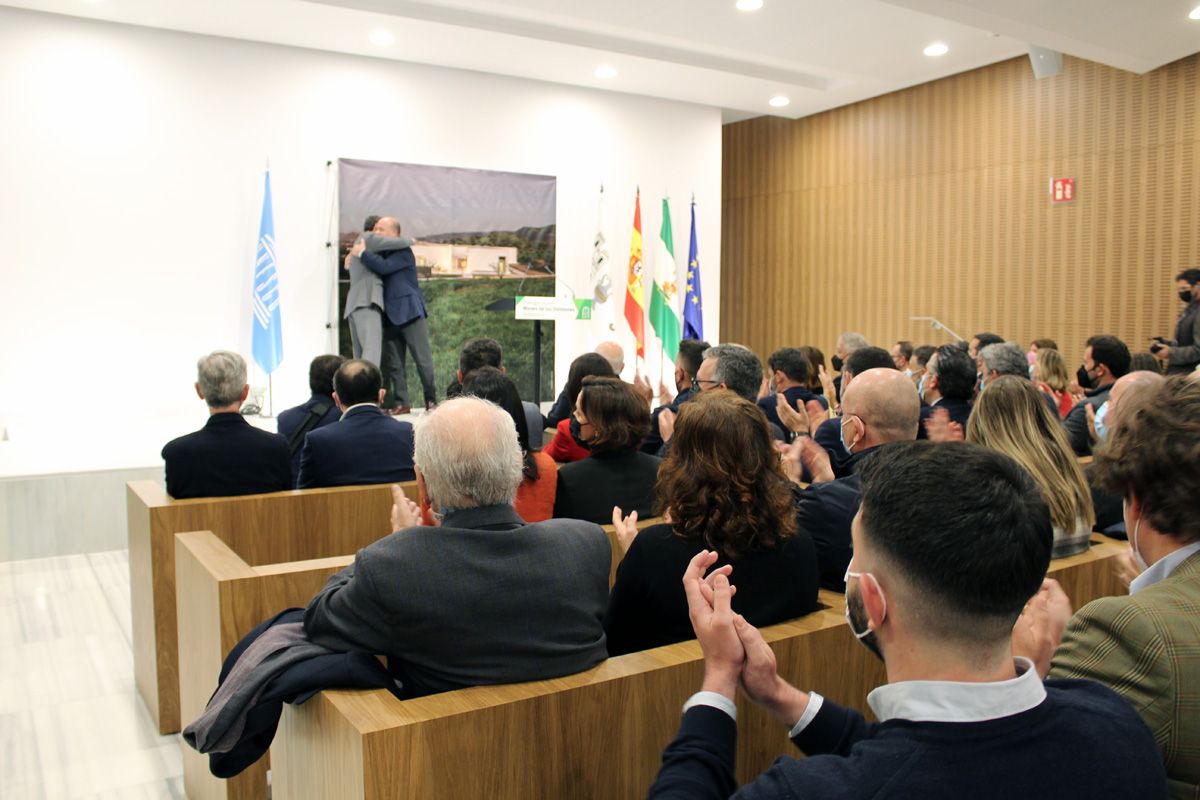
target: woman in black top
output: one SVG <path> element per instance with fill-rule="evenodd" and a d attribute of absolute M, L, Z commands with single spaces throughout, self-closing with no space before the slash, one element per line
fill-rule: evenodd
<path fill-rule="evenodd" d="M 572 518 L 604 524 L 611 522 L 614 506 L 636 511 L 644 517 L 653 513 L 655 482 L 661 459 L 639 451 L 640 444 L 649 432 L 650 414 L 647 402 L 628 384 L 615 377 L 584 377 L 573 416 L 579 425 L 580 439 L 590 448 L 590 457 L 560 467 L 554 511 L 555 518 Z"/>
<path fill-rule="evenodd" d="M 812 538 L 798 529 L 794 485 L 785 477 L 762 410 L 727 390 L 708 390 L 681 406 L 669 454 L 658 473 L 657 494 L 670 523 L 648 527 L 634 537 L 617 571 L 605 619 L 609 655 L 613 656 L 694 638 L 681 578 L 691 558 L 704 548 L 720 553 L 716 567 L 732 563 L 733 608 L 755 626 L 770 625 L 807 614 L 817 609 L 818 567 Z"/>

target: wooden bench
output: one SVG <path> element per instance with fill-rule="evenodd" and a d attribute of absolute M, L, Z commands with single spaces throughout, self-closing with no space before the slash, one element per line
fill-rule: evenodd
<path fill-rule="evenodd" d="M 139 481 L 127 483 L 128 528 L 134 667 L 136 687 L 162 734 L 180 731 L 174 534 L 198 530 L 210 530 L 250 565 L 269 564 L 350 554 L 389 532 L 392 500 L 389 485 L 326 488 L 233 497 L 173 500 L 156 481 Z M 407 496 L 417 499 L 416 483 L 404 484 Z"/>
<path fill-rule="evenodd" d="M 677 731 L 682 702 L 701 685 L 703 658 L 696 642 L 685 642 L 615 658 L 576 676 L 522 684 L 471 688 L 402 702 L 386 692 L 326 691 L 299 707 L 286 706 L 272 751 L 274 796 L 281 798 L 419 798 L 643 797 L 659 767 L 661 751 Z M 774 647 L 781 675 L 799 685 L 814 688 L 832 700 L 866 712 L 866 693 L 886 680 L 882 666 L 844 630 L 844 597 L 823 591 L 820 596 L 825 608 L 803 618 L 764 629 L 764 636 Z M 1049 575 L 1059 580 L 1077 606 L 1104 594 L 1124 591 L 1113 575 L 1120 544 L 1099 541 L 1089 552 L 1052 563 Z M 765 769 L 778 755 L 791 751 L 784 730 L 762 710 L 739 697 L 738 778 L 744 782 Z"/>

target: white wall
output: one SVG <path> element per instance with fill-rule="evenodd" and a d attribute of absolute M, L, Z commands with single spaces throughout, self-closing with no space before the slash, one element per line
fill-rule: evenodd
<path fill-rule="evenodd" d="M 657 234 L 662 191 L 671 193 L 678 264 L 687 261 L 687 197 L 696 192 L 708 338 L 716 341 L 718 327 L 721 119 L 717 109 L 482 74 L 110 24 L 0 8 L 0 415 L 55 414 L 67 408 L 101 416 L 127 404 L 132 391 L 143 413 L 204 412 L 191 390 L 196 356 L 218 347 L 250 354 L 249 291 L 265 161 L 270 157 L 281 280 L 285 359 L 275 378 L 276 410 L 305 399 L 307 361 L 332 346 L 329 330 L 332 259 L 325 247 L 334 177 L 325 161 L 348 157 L 552 174 L 558 177 L 558 265 L 561 279 L 585 292 L 601 181 L 606 185 L 606 228 L 617 299 L 618 330 L 629 336 L 620 316 L 635 187 L 641 185 L 647 254 Z M 597 334 L 579 324 L 560 325 L 556 365 L 560 382 L 572 357 L 595 343 Z"/>

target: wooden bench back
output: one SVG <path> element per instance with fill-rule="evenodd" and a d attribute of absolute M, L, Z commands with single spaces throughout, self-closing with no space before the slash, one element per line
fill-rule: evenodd
<path fill-rule="evenodd" d="M 286 707 L 272 752 L 274 793 L 277 798 L 418 798 L 643 797 L 658 769 L 662 750 L 675 734 L 683 701 L 701 685 L 703 657 L 696 642 L 686 642 L 610 659 L 585 673 L 547 681 L 466 689 L 402 702 L 385 692 L 326 691 L 301 707 Z M 882 666 L 844 630 L 844 597 L 823 590 L 821 600 L 828 607 L 803 618 L 764 629 L 764 636 L 773 644 L 781 675 L 800 686 L 812 687 L 834 701 L 866 712 L 866 694 L 886 680 Z M 792 751 L 784 730 L 762 710 L 739 697 L 738 778 L 744 782 L 765 769 L 778 756 Z M 1049 573 L 1063 584 L 1076 607 L 1111 589 L 1120 591 L 1120 585 L 1109 577 L 1122 547 L 1114 542 L 1099 542 L 1088 552 L 1052 563 Z"/>
<path fill-rule="evenodd" d="M 167 496 L 161 485 L 150 480 L 127 483 L 127 500 L 134 667 L 137 689 L 163 735 L 180 730 L 174 534 L 187 531 L 210 530 L 250 566 L 350 554 L 390 532 L 391 493 L 388 485 L 324 488 L 234 497 L 175 500 Z M 416 483 L 404 484 L 406 495 L 416 500 Z"/>

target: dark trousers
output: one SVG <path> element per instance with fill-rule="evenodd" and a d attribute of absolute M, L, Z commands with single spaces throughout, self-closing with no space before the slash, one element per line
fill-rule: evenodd
<path fill-rule="evenodd" d="M 429 340 L 427 320 L 422 317 L 402 325 L 386 324 L 383 331 L 384 345 L 384 364 L 382 368 L 385 385 L 390 382 L 394 388 L 396 403 L 400 405 L 412 405 L 407 385 L 406 374 L 407 353 L 412 353 L 422 385 L 425 404 L 435 403 L 437 399 L 433 361 Z M 388 343 L 394 344 L 397 358 L 389 358 Z"/>

